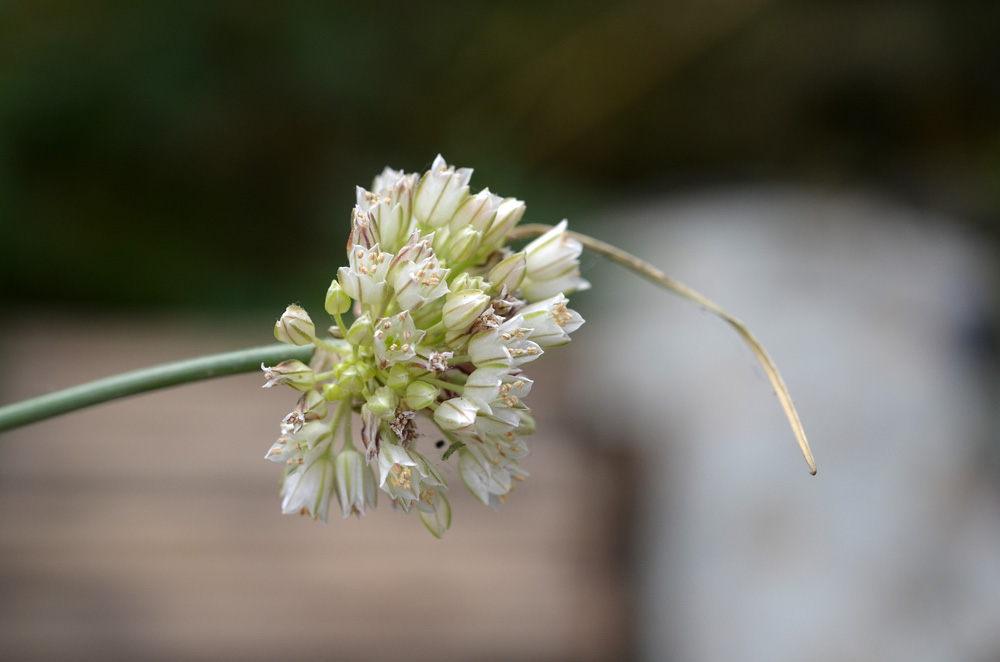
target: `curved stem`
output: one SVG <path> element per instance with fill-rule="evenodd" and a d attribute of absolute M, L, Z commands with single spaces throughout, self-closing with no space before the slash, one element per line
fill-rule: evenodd
<path fill-rule="evenodd" d="M 189 382 L 259 370 L 261 363 L 273 365 L 291 359 L 307 361 L 314 351 L 313 345 L 293 346 L 282 343 L 210 355 L 141 369 L 98 380 L 34 398 L 0 407 L 0 432 L 86 407 L 123 397 Z"/>
<path fill-rule="evenodd" d="M 567 230 L 568 236 L 578 241 L 586 248 L 615 262 L 657 285 L 689 300 L 718 316 L 735 329 L 750 348 L 768 376 L 794 433 L 811 474 L 816 474 L 816 464 L 802 425 L 787 388 L 776 366 L 762 345 L 743 323 L 716 304 L 685 285 L 668 277 L 659 269 L 629 253 L 597 239 Z M 508 234 L 508 241 L 538 236 L 551 229 L 551 226 L 540 224 L 529 224 L 516 227 Z"/>

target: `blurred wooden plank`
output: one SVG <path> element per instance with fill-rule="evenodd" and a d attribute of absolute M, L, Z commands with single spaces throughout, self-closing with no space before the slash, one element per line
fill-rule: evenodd
<path fill-rule="evenodd" d="M 442 542 L 429 536 L 417 519 L 393 513 L 385 504 L 361 521 L 333 519 L 329 526 L 279 514 L 277 487 L 280 468 L 262 459 L 280 418 L 295 402 L 292 392 L 261 391 L 259 375 L 247 375 L 146 395 L 62 417 L 3 435 L 0 443 L 0 649 L 4 658 L 99 659 L 114 657 L 150 659 L 270 659 L 293 652 L 298 659 L 375 659 L 406 654 L 421 659 L 599 660 L 620 658 L 627 647 L 628 593 L 612 539 L 621 503 L 615 498 L 621 470 L 579 441 L 560 436 L 558 420 L 542 416 L 527 467 L 533 473 L 499 513 L 481 507 L 463 488 L 452 471 L 453 528 Z M 9 400 L 143 365 L 228 348 L 221 333 L 153 323 L 89 324 L 60 319 L 42 331 L 8 327 L 3 342 L 3 398 Z M 546 396 L 532 393 L 531 403 L 537 406 Z"/>

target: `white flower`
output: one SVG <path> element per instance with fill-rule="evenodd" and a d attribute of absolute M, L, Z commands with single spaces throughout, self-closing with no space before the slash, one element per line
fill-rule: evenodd
<path fill-rule="evenodd" d="M 498 399 L 503 376 L 508 372 L 509 368 L 503 365 L 488 365 L 477 369 L 471 373 L 463 386 L 462 394 L 464 398 L 476 406 L 481 413 L 492 414 L 491 405 Z"/>
<path fill-rule="evenodd" d="M 436 537 L 440 539 L 451 524 L 451 511 L 450 504 L 443 492 L 439 491 L 435 491 L 434 493 L 426 495 L 434 509 L 432 511 L 418 510 L 418 514 L 421 520 L 429 531 Z"/>
<path fill-rule="evenodd" d="M 342 508 L 344 519 L 353 514 L 359 516 L 364 515 L 366 507 L 375 509 L 377 501 L 377 491 L 374 473 L 371 467 L 366 464 L 363 457 L 349 439 L 335 458 L 337 495 Z"/>
<path fill-rule="evenodd" d="M 372 305 L 379 304 L 385 296 L 386 288 L 385 277 L 393 258 L 392 254 L 380 251 L 378 245 L 368 249 L 354 244 L 349 254 L 349 267 L 341 267 L 338 271 L 338 279 L 343 290 L 353 299 L 363 304 Z"/>
<path fill-rule="evenodd" d="M 397 301 L 402 309 L 406 310 L 415 311 L 426 303 L 434 301 L 450 292 L 446 281 L 449 270 L 442 267 L 435 255 L 432 253 L 417 262 L 409 260 L 393 265 L 392 279 Z"/>
<path fill-rule="evenodd" d="M 392 252 L 398 249 L 409 236 L 413 229 L 411 210 L 415 176 L 386 168 L 380 176 L 376 177 L 371 193 L 358 186 L 356 196 L 357 202 L 354 212 L 352 243 L 368 247 L 378 244 L 385 250 Z"/>
<path fill-rule="evenodd" d="M 299 391 L 308 391 L 315 383 L 315 373 L 311 368 L 300 361 L 293 359 L 268 368 L 262 363 L 260 368 L 264 371 L 266 382 L 261 388 L 270 388 L 277 385 L 286 384 Z"/>
<path fill-rule="evenodd" d="M 480 436 L 490 436 L 503 435 L 513 431 L 517 428 L 520 422 L 521 408 L 516 408 L 496 403 L 491 408 L 491 414 L 481 413 L 477 416 L 475 424 L 475 432 Z"/>
<path fill-rule="evenodd" d="M 282 419 L 281 429 L 283 433 L 299 432 L 307 422 L 317 421 L 326 417 L 328 410 L 323 394 L 316 390 L 308 390 L 300 398 L 295 409 Z"/>
<path fill-rule="evenodd" d="M 436 511 L 439 502 L 436 496 L 438 492 L 447 489 L 447 485 L 439 471 L 422 456 L 418 453 L 404 448 L 400 445 L 385 443 L 378 454 L 378 463 L 381 480 L 379 487 L 390 496 L 398 506 L 408 513 L 412 507 L 428 513 Z"/>
<path fill-rule="evenodd" d="M 460 449 L 458 467 L 460 476 L 467 489 L 482 503 L 497 509 L 512 489 L 514 480 L 521 480 L 528 474 L 520 468 L 517 460 L 529 454 L 525 442 L 511 435 L 509 439 L 504 437 L 488 437 L 485 442 L 471 443 Z"/>
<path fill-rule="evenodd" d="M 317 449 L 315 458 L 313 453 L 307 453 L 304 465 L 291 467 L 287 471 L 282 487 L 282 513 L 287 514 L 297 513 L 310 516 L 326 522 L 330 499 L 335 483 L 334 467 L 329 455 L 329 445 L 325 444 L 322 448 Z"/>
<path fill-rule="evenodd" d="M 469 341 L 468 352 L 472 362 L 478 367 L 490 365 L 500 365 L 508 367 L 516 367 L 523 363 L 534 360 L 543 353 L 539 345 L 530 339 L 531 328 L 525 328 L 523 319 L 518 313 L 497 328 L 478 333 Z"/>
<path fill-rule="evenodd" d="M 265 458 L 274 462 L 286 464 L 290 466 L 304 465 L 306 454 L 329 441 L 332 434 L 328 425 L 320 421 L 313 421 L 304 424 L 299 430 L 285 434 L 276 441 L 269 450 Z"/>
<path fill-rule="evenodd" d="M 375 355 L 379 362 L 379 368 L 383 370 L 396 363 L 406 361 L 416 356 L 418 343 L 422 340 L 426 332 L 422 330 L 417 330 L 408 310 L 398 314 L 377 320 L 375 324 L 374 343 Z"/>
<path fill-rule="evenodd" d="M 566 233 L 567 221 L 563 220 L 556 226 L 527 245 L 524 250 L 526 254 L 526 274 L 521 286 L 524 298 L 530 301 L 537 301 L 557 294 L 589 289 L 590 283 L 580 277 L 578 258 L 582 251 L 582 245 Z"/>
<path fill-rule="evenodd" d="M 566 344 L 570 341 L 570 334 L 581 326 L 584 320 L 577 312 L 567 308 L 568 299 L 560 293 L 554 296 L 526 306 L 519 311 L 525 326 L 531 328 L 529 338 L 543 348 L 553 347 Z"/>
<path fill-rule="evenodd" d="M 446 164 L 442 156 L 438 155 L 435 159 L 430 170 L 423 175 L 416 189 L 413 208 L 413 215 L 419 223 L 432 228 L 440 227 L 448 223 L 468 196 L 469 189 L 468 184 L 473 170 L 466 168 L 456 169 Z"/>

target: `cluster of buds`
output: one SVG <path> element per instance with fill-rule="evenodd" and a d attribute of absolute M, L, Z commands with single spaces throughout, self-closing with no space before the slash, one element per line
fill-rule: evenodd
<path fill-rule="evenodd" d="M 497 509 L 525 473 L 518 462 L 528 454 L 527 438 L 536 426 L 524 399 L 533 385 L 521 368 L 549 348 L 565 344 L 584 320 L 567 306 L 566 294 L 590 286 L 579 274 L 580 243 L 566 235 L 566 220 L 516 252 L 506 246 L 507 236 L 525 212 L 524 202 L 483 191 L 470 195 L 471 170 L 449 167 L 439 155 L 423 176 L 385 169 L 368 191 L 358 187 L 348 246 L 348 265 L 340 268 L 326 295 L 325 308 L 336 324 L 321 333 L 304 309 L 290 305 L 275 325 L 275 337 L 286 343 L 316 346 L 309 365 L 293 360 L 265 369 L 268 387 L 284 383 L 302 394 L 296 407 L 282 422 L 281 435 L 265 457 L 286 466 L 281 489 L 283 513 L 302 513 L 325 521 L 332 495 L 337 495 L 344 517 L 374 508 L 380 489 L 403 513 L 415 510 L 428 529 L 439 538 L 452 520 L 446 481 L 435 461 L 417 451 L 417 418 L 432 420 L 444 438 L 440 463 L 455 457 L 462 482 L 478 500 Z"/>

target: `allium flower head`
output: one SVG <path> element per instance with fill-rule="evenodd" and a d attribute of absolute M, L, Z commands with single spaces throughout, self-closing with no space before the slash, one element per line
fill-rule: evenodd
<path fill-rule="evenodd" d="M 325 309 L 336 324 L 325 331 L 299 306 L 290 306 L 278 321 L 274 333 L 279 340 L 298 345 L 313 343 L 316 348 L 309 366 L 294 360 L 266 369 L 267 386 L 285 384 L 300 392 L 297 407 L 281 422 L 282 435 L 267 454 L 267 458 L 285 465 L 282 512 L 299 512 L 326 521 L 331 496 L 336 494 L 345 517 L 375 508 L 379 490 L 402 512 L 417 511 L 426 527 L 439 538 L 451 524 L 447 482 L 438 465 L 453 461 L 463 482 L 476 499 L 496 509 L 527 474 L 519 464 L 528 453 L 527 438 L 536 424 L 524 400 L 533 385 L 521 369 L 549 349 L 566 343 L 584 320 L 568 306 L 567 294 L 590 286 L 579 274 L 580 243 L 568 235 L 565 220 L 518 252 L 506 245 L 507 236 L 525 213 L 524 202 L 485 190 L 470 193 L 471 169 L 451 167 L 438 155 L 429 170 L 420 176 L 386 168 L 374 181 L 371 190 L 357 188 L 345 263 L 327 291 Z M 419 452 L 418 418 L 435 427 L 448 443 L 438 452 L 433 445 Z"/>

